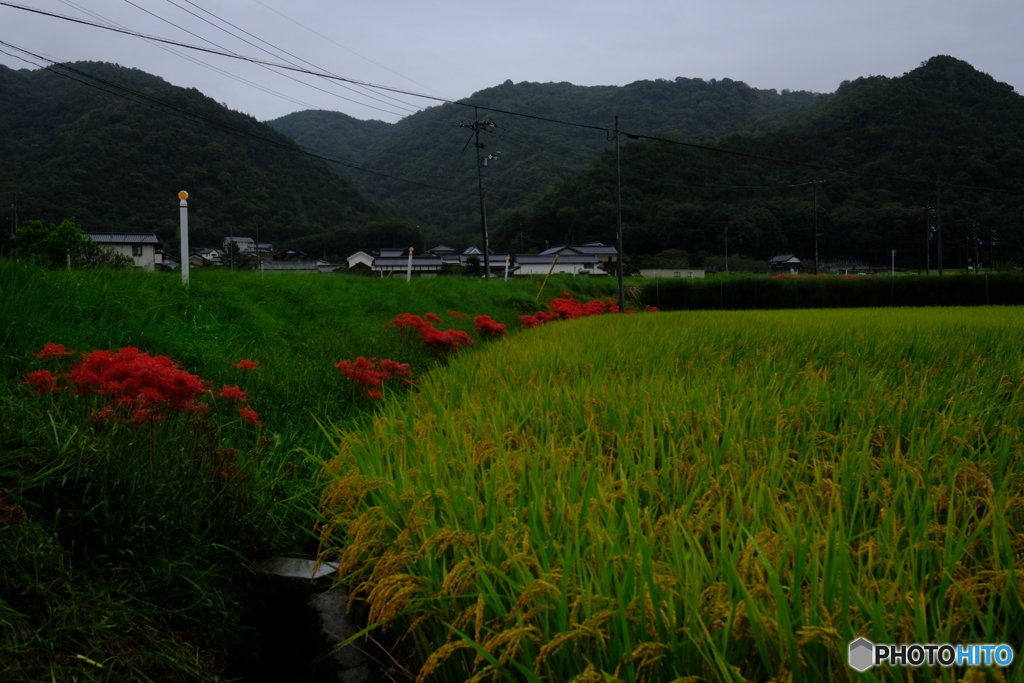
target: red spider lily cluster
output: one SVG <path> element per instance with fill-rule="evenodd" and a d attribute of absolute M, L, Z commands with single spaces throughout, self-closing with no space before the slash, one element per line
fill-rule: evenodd
<path fill-rule="evenodd" d="M 443 331 L 436 329 L 433 325 L 441 322 L 440 317 L 432 313 L 427 313 L 423 318 L 414 314 L 404 313 L 395 317 L 389 324 L 399 329 L 405 336 L 415 331 L 427 347 L 442 353 L 454 351 L 464 346 L 474 345 L 475 343 L 466 332 L 453 329 Z"/>
<path fill-rule="evenodd" d="M 482 335 L 486 337 L 493 337 L 504 336 L 507 334 L 505 325 L 493 320 L 490 316 L 484 315 L 479 315 L 474 318 L 475 329 Z"/>
<path fill-rule="evenodd" d="M 208 382 L 180 368 L 167 356 L 153 356 L 130 345 L 115 352 L 101 349 L 86 354 L 67 371 L 55 376 L 48 370 L 39 370 L 27 373 L 23 383 L 36 393 L 45 394 L 67 390 L 75 394 L 104 396 L 108 403 L 92 414 L 95 419 L 120 421 L 134 424 L 151 423 L 166 419 L 170 411 L 197 414 L 207 411 L 207 404 L 199 400 L 212 389 Z M 47 343 L 35 356 L 42 359 L 53 358 L 59 359 L 72 354 L 62 345 Z M 243 401 L 248 399 L 240 388 L 224 386 L 218 396 Z M 241 416 L 255 426 L 259 427 L 258 414 L 247 407 L 237 409 Z"/>
<path fill-rule="evenodd" d="M 249 360 L 241 360 L 233 365 L 234 367 L 245 370 L 259 370 L 259 363 L 255 361 Z"/>
<path fill-rule="evenodd" d="M 534 315 L 521 315 L 522 327 L 527 328 L 534 328 L 555 320 L 566 320 L 609 313 L 617 313 L 621 310 L 615 300 L 610 297 L 600 300 L 592 300 L 588 302 L 578 302 L 571 293 L 562 291 L 559 297 L 548 301 L 548 311 L 540 311 Z M 646 310 L 652 312 L 657 311 L 655 307 L 646 307 Z M 628 308 L 625 313 L 635 313 L 637 312 Z"/>
<path fill-rule="evenodd" d="M 359 357 L 355 361 L 343 360 L 335 365 L 339 370 L 341 374 L 354 382 L 362 389 L 366 390 L 365 397 L 379 400 L 382 396 L 381 388 L 384 382 L 391 379 L 400 378 L 406 383 L 415 383 L 408 378 L 413 374 L 408 365 L 399 363 L 389 359 L 383 359 Z"/>
<path fill-rule="evenodd" d="M 65 346 L 58 344 L 46 343 L 41 350 L 34 354 L 35 358 L 45 359 L 53 357 L 58 359 L 73 353 L 68 351 Z"/>

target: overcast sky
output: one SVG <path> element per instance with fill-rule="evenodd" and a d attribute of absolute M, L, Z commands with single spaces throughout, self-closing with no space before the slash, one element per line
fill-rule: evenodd
<path fill-rule="evenodd" d="M 741 80 L 756 88 L 833 92 L 843 80 L 870 75 L 899 76 L 939 53 L 952 55 L 1024 92 L 1024 0 L 717 0 L 698 2 L 690 0 L 528 0 L 487 2 L 455 0 L 117 0 L 2 0 L 65 16 L 124 27 L 135 32 L 277 63 L 291 62 L 307 69 L 446 99 L 461 99 L 505 81 L 568 82 L 580 85 L 623 85 L 637 80 L 676 77 Z M 142 69 L 177 85 L 195 88 L 232 108 L 265 120 L 309 108 L 341 111 L 361 119 L 395 120 L 438 101 L 339 85 L 311 76 L 280 73 L 232 58 L 153 44 L 142 39 L 0 5 L 0 40 L 55 61 L 105 61 Z M 0 44 L 0 62 L 13 68 L 36 68 L 39 60 Z"/>

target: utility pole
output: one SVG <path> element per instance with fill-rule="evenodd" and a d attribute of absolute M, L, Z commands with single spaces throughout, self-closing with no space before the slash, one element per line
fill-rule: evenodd
<path fill-rule="evenodd" d="M 618 117 L 616 114 L 615 121 L 616 165 L 617 218 L 618 277 L 619 313 L 626 313 L 624 297 L 623 270 L 624 270 L 622 236 L 621 180 L 620 151 Z"/>
<path fill-rule="evenodd" d="M 727 224 L 724 228 L 725 254 L 725 270 L 728 275 L 729 272 L 728 249 L 728 228 Z"/>
<path fill-rule="evenodd" d="M 929 217 L 935 213 L 934 207 L 925 206 L 921 208 L 925 211 L 925 225 L 926 233 L 925 249 L 926 259 L 926 275 L 930 275 L 930 244 L 932 236 L 933 228 L 931 227 Z"/>
<path fill-rule="evenodd" d="M 982 243 L 982 241 L 976 234 L 974 238 L 975 244 L 975 273 L 979 272 L 981 268 L 980 253 L 980 246 Z"/>
<path fill-rule="evenodd" d="M 937 196 L 936 212 L 937 220 L 937 251 L 938 273 L 939 277 L 943 275 L 943 262 L 942 239 L 942 222 L 941 199 L 941 173 L 936 180 Z"/>
<path fill-rule="evenodd" d="M 814 267 L 814 275 L 818 274 L 819 261 L 818 238 L 819 236 L 817 214 L 817 188 L 819 184 L 824 184 L 825 181 L 818 181 L 815 173 L 812 183 L 813 189 L 813 209 L 814 231 L 815 256 Z"/>
<path fill-rule="evenodd" d="M 990 240 L 989 244 L 990 250 L 990 267 L 995 268 L 994 252 L 994 248 L 997 242 L 997 235 L 996 230 L 994 227 L 990 229 Z"/>
<path fill-rule="evenodd" d="M 496 159 L 498 154 L 482 157 L 483 143 L 480 142 L 480 131 L 496 127 L 493 122 L 479 120 L 477 108 L 474 108 L 474 121 L 470 124 L 460 124 L 460 127 L 469 127 L 473 130 L 475 143 L 478 175 L 478 183 L 483 249 L 485 269 L 485 278 L 490 278 L 490 265 L 488 235 L 485 201 L 485 195 L 482 170 L 488 159 Z"/>

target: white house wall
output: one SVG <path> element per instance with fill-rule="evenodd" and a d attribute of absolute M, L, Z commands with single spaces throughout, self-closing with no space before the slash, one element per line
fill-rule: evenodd
<path fill-rule="evenodd" d="M 596 267 L 590 267 L 585 274 L 583 267 L 577 266 L 556 264 L 552 271 L 550 264 L 519 264 L 519 270 L 514 274 L 519 275 L 546 275 L 550 272 L 554 274 L 583 274 L 604 275 L 608 274 L 603 270 Z"/>
<path fill-rule="evenodd" d="M 127 256 L 133 259 L 136 267 L 140 267 L 147 270 L 154 270 L 157 263 L 161 262 L 156 253 L 156 245 L 150 244 L 111 244 L 101 244 L 101 247 L 115 253 Z M 142 246 L 142 256 L 133 255 L 132 247 Z"/>

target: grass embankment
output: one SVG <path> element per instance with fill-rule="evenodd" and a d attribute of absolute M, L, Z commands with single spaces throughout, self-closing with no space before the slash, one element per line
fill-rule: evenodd
<path fill-rule="evenodd" d="M 1019 309 L 966 309 L 680 313 L 593 318 L 550 325 L 466 357 L 431 375 L 417 393 L 391 401 L 357 430 L 340 430 L 322 510 L 335 524 L 324 556 L 340 556 L 349 584 L 370 603 L 370 618 L 398 638 L 397 663 L 420 681 L 845 681 L 854 677 L 846 662 L 847 643 L 860 635 L 876 643 L 1011 643 L 1024 628 L 1021 580 L 1024 570 L 1024 420 L 1024 320 Z M 857 680 L 959 680 L 965 671 L 935 667 L 905 671 L 881 667 L 856 676 Z"/>
<path fill-rule="evenodd" d="M 397 313 L 456 310 L 514 324 L 519 314 L 537 311 L 537 286 L 530 282 L 486 282 L 457 278 L 405 281 L 349 278 L 193 271 L 189 290 L 182 289 L 178 276 L 129 272 L 53 272 L 13 262 L 0 262 L 0 402 L 0 679 L 6 681 L 212 680 L 223 667 L 227 651 L 242 647 L 246 636 L 238 626 L 248 561 L 271 552 L 302 553 L 316 548 L 311 533 L 319 464 L 309 453 L 324 446 L 317 420 L 344 425 L 374 409 L 373 403 L 331 366 L 340 360 L 369 355 L 411 364 L 418 377 L 437 365 L 432 355 L 383 325 Z M 154 355 L 165 355 L 214 386 L 240 385 L 265 426 L 257 430 L 211 394 L 206 416 L 172 415 L 160 423 L 138 425 L 90 420 L 100 397 L 70 394 L 34 395 L 20 383 L 27 371 L 55 366 L 32 356 L 47 342 L 84 352 L 133 346 Z M 549 287 L 608 287 L 612 284 L 565 279 Z M 233 366 L 244 358 L 258 362 L 261 369 L 248 373 Z M 471 330 L 472 321 L 449 321 Z"/>

